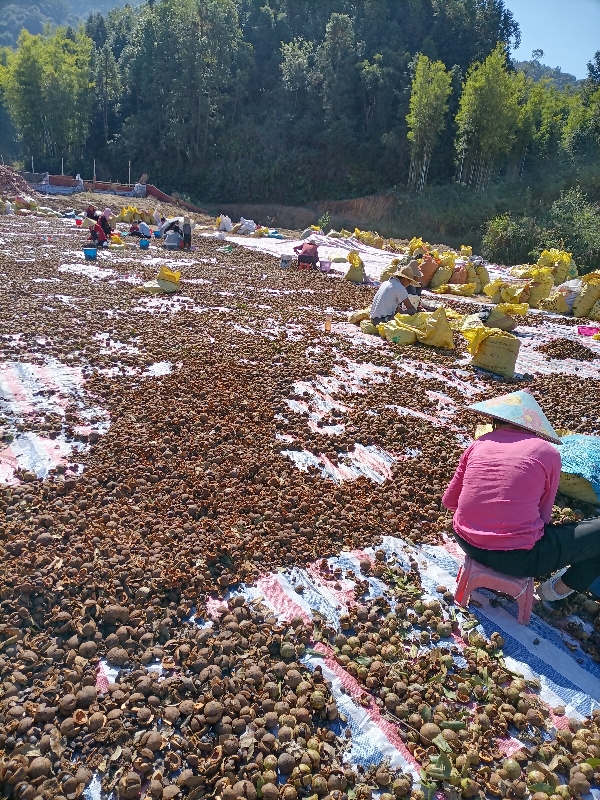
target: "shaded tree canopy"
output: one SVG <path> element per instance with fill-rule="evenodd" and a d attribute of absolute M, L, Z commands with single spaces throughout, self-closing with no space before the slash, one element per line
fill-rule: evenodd
<path fill-rule="evenodd" d="M 417 189 L 460 185 L 473 194 L 487 192 L 500 181 L 511 183 L 522 194 L 549 174 L 560 174 L 563 188 L 595 173 L 600 131 L 600 55 L 590 62 L 587 82 L 560 81 L 541 66 L 542 51 L 535 51 L 526 69 L 518 70 L 509 56 L 520 40 L 519 27 L 502 0 L 264 0 L 154 0 L 107 10 L 98 4 L 81 27 L 21 34 L 16 46 L 4 50 L 0 59 L 0 97 L 15 126 L 21 159 L 33 157 L 40 169 L 56 170 L 62 157 L 70 170 L 88 174 L 95 158 L 99 178 L 122 180 L 130 160 L 134 175 L 146 173 L 167 191 L 177 191 L 200 201 L 280 202 L 290 204 L 363 195 L 395 187 Z M 69 117 L 68 125 L 53 120 L 50 98 L 58 98 Z M 31 96 L 40 100 L 38 120 L 25 111 Z M 44 0 L 45 15 L 57 8 L 68 0 Z"/>

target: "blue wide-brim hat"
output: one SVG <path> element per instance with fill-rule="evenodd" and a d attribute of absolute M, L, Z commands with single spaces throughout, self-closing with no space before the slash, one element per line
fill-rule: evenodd
<path fill-rule="evenodd" d="M 483 415 L 516 425 L 535 434 L 540 437 L 552 442 L 560 444 L 561 439 L 552 426 L 534 397 L 528 391 L 519 391 L 470 405 L 468 409 Z"/>

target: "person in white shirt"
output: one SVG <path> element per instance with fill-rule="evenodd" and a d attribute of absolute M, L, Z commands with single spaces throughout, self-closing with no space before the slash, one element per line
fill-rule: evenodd
<path fill-rule="evenodd" d="M 144 237 L 149 238 L 151 235 L 151 230 L 148 224 L 144 221 L 140 222 L 138 227 L 140 232 Z"/>
<path fill-rule="evenodd" d="M 403 308 L 407 314 L 413 315 L 417 311 L 409 298 L 407 287 L 414 286 L 420 286 L 420 282 L 414 278 L 410 265 L 404 265 L 386 281 L 382 283 L 374 297 L 371 308 L 371 320 L 374 325 L 389 321 Z"/>

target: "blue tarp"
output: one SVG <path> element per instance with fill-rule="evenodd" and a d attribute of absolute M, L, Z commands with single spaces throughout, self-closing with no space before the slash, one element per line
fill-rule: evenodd
<path fill-rule="evenodd" d="M 596 494 L 600 499 L 600 437 L 588 435 L 573 434 L 563 437 L 559 446 L 562 464 L 562 471 L 581 476 L 589 481 Z"/>
<path fill-rule="evenodd" d="M 82 186 L 68 187 L 41 183 L 34 187 L 37 192 L 55 195 L 70 195 L 86 191 Z M 145 185 L 136 185 L 130 192 L 119 191 L 110 189 L 106 190 L 100 190 L 96 189 L 93 193 L 98 194 L 103 194 L 118 195 L 124 197 L 146 197 Z"/>
<path fill-rule="evenodd" d="M 33 188 L 38 192 L 55 195 L 69 195 L 85 191 L 82 187 L 78 186 L 71 187 L 61 186 L 57 186 L 50 184 L 46 184 L 40 183 Z"/>

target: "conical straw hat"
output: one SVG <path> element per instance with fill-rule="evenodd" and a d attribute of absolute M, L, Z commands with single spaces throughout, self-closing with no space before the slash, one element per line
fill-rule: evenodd
<path fill-rule="evenodd" d="M 559 444 L 561 443 L 561 439 L 555 431 L 534 397 L 528 391 L 518 391 L 468 406 L 469 409 L 485 416 L 501 420 L 515 425 L 532 432 L 540 437 Z"/>

